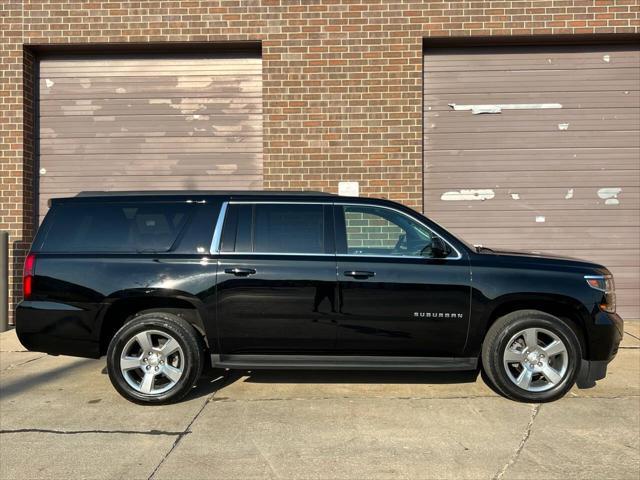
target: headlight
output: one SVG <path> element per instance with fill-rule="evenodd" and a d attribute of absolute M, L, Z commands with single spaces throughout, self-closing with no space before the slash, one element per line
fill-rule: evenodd
<path fill-rule="evenodd" d="M 602 299 L 599 305 L 602 310 L 609 313 L 615 313 L 616 307 L 616 300 L 614 279 L 612 275 L 589 275 L 584 277 L 587 283 L 590 287 L 600 291 L 603 293 Z"/>

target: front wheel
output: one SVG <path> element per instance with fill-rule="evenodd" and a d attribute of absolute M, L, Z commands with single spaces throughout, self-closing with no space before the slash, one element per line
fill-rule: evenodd
<path fill-rule="evenodd" d="M 483 344 L 482 360 L 486 375 L 493 386 L 507 397 L 524 402 L 548 402 L 563 397 L 575 383 L 581 360 L 581 347 L 577 334 L 571 326 L 555 316 L 535 310 L 523 310 L 510 313 L 497 320 L 488 331 Z"/>
<path fill-rule="evenodd" d="M 186 395 L 195 384 L 202 370 L 203 362 L 203 354 L 202 341 L 196 331 L 186 322 L 177 316 L 161 312 L 153 312 L 141 315 L 126 323 L 115 335 L 110 343 L 107 354 L 107 366 L 110 379 L 113 385 L 122 396 L 133 402 L 141 404 L 163 404 L 177 401 Z"/>

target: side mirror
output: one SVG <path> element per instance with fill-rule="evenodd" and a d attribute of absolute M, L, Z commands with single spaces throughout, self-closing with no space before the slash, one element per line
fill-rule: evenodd
<path fill-rule="evenodd" d="M 439 237 L 435 236 L 432 238 L 431 249 L 433 258 L 444 258 L 448 256 L 451 252 L 450 247 Z"/>

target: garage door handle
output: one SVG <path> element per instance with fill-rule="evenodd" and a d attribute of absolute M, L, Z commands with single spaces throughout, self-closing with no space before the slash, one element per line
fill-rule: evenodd
<path fill-rule="evenodd" d="M 367 271 L 345 271 L 343 275 L 351 277 L 358 279 L 362 279 L 369 278 L 375 276 L 375 272 Z"/>
<path fill-rule="evenodd" d="M 252 275 L 256 273 L 256 270 L 252 268 L 241 268 L 235 267 L 233 268 L 229 268 L 225 269 L 225 273 L 230 274 L 232 274 L 236 276 L 247 276 Z"/>

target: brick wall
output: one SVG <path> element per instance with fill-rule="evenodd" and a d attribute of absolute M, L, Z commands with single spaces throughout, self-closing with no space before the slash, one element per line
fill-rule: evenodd
<path fill-rule="evenodd" d="M 281 189 L 318 189 L 336 192 L 338 180 L 360 180 L 362 195 L 386 196 L 421 209 L 422 167 L 422 41 L 429 37 L 534 35 L 609 33 L 632 33 L 640 31 L 638 0 L 457 1 L 329 0 L 307 1 L 253 0 L 125 1 L 3 0 L 0 4 L 0 71 L 2 99 L 0 103 L 0 229 L 10 230 L 12 251 L 11 270 L 14 302 L 18 299 L 22 259 L 33 234 L 33 121 L 31 80 L 33 57 L 24 46 L 43 44 L 85 44 L 167 42 L 261 41 L 263 49 L 264 139 L 265 188 Z"/>

